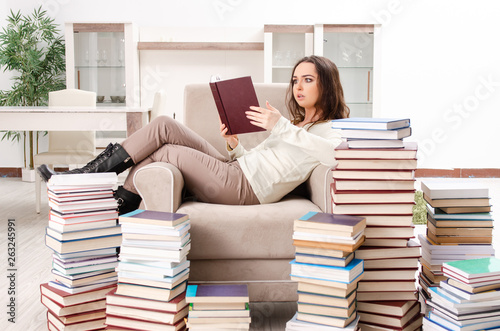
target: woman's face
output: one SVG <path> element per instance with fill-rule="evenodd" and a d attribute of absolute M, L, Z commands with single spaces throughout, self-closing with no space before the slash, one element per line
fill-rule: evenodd
<path fill-rule="evenodd" d="M 314 64 L 309 62 L 301 62 L 295 69 L 293 76 L 293 91 L 294 97 L 297 103 L 307 111 L 310 110 L 315 110 L 315 106 L 318 100 L 319 96 L 318 79 L 318 75 Z"/>

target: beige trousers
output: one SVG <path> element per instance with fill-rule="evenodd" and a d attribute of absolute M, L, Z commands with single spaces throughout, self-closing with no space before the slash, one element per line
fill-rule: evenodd
<path fill-rule="evenodd" d="M 186 190 L 202 202 L 237 205 L 243 205 L 260 204 L 237 161 L 230 161 L 199 135 L 187 127 L 167 116 L 160 116 L 144 127 L 134 133 L 123 142 L 122 146 L 131 157 L 135 164 L 131 169 L 124 184 L 126 190 L 137 193 L 132 181 L 134 173 L 142 167 L 153 162 L 166 162 L 175 165 L 182 173 L 185 183 Z"/>

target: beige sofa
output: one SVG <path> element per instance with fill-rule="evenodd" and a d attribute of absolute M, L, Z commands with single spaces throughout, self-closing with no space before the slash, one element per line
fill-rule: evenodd
<path fill-rule="evenodd" d="M 154 210 L 184 213 L 189 214 L 192 225 L 191 230 L 192 246 L 188 257 L 191 262 L 190 281 L 203 282 L 235 282 L 249 284 L 250 301 L 293 301 L 297 300 L 296 283 L 290 280 L 290 262 L 294 257 L 294 248 L 292 244 L 293 221 L 310 211 L 331 211 L 330 185 L 331 181 L 330 168 L 321 165 L 316 168 L 308 181 L 281 201 L 270 204 L 250 206 L 236 206 L 212 204 L 182 200 L 183 178 L 179 170 L 170 164 L 164 163 L 153 163 L 137 171 L 134 177 L 134 183 L 143 199 L 143 208 Z M 186 125 L 204 137 L 226 156 L 225 141 L 220 137 L 217 110 L 208 84 L 195 84 L 186 86 L 184 100 L 184 121 Z M 274 84 L 254 84 L 260 105 L 264 105 L 267 100 L 286 115 L 285 98 L 287 84 Z M 239 135 L 241 142 L 247 149 L 255 145 L 267 136 L 267 132 Z"/>

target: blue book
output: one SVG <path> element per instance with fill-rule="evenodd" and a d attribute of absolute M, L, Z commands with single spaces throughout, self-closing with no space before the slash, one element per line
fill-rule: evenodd
<path fill-rule="evenodd" d="M 360 129 L 383 130 L 391 130 L 396 129 L 405 128 L 410 126 L 410 118 L 378 118 L 358 117 L 349 118 L 337 119 L 331 121 L 332 128 L 337 129 Z"/>
<path fill-rule="evenodd" d="M 291 274 L 294 276 L 311 278 L 328 280 L 345 283 L 351 283 L 364 272 L 364 261 L 360 259 L 354 259 L 345 267 L 331 266 L 315 264 L 300 263 L 295 260 L 291 261 Z"/>

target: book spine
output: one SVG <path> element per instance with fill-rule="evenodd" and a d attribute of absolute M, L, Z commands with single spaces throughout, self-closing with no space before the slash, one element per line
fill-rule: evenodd
<path fill-rule="evenodd" d="M 229 135 L 233 134 L 223 105 L 220 96 L 216 83 L 209 83 L 214 99 L 219 115 L 221 121 L 226 127 L 228 129 L 227 134 L 230 134 Z"/>

